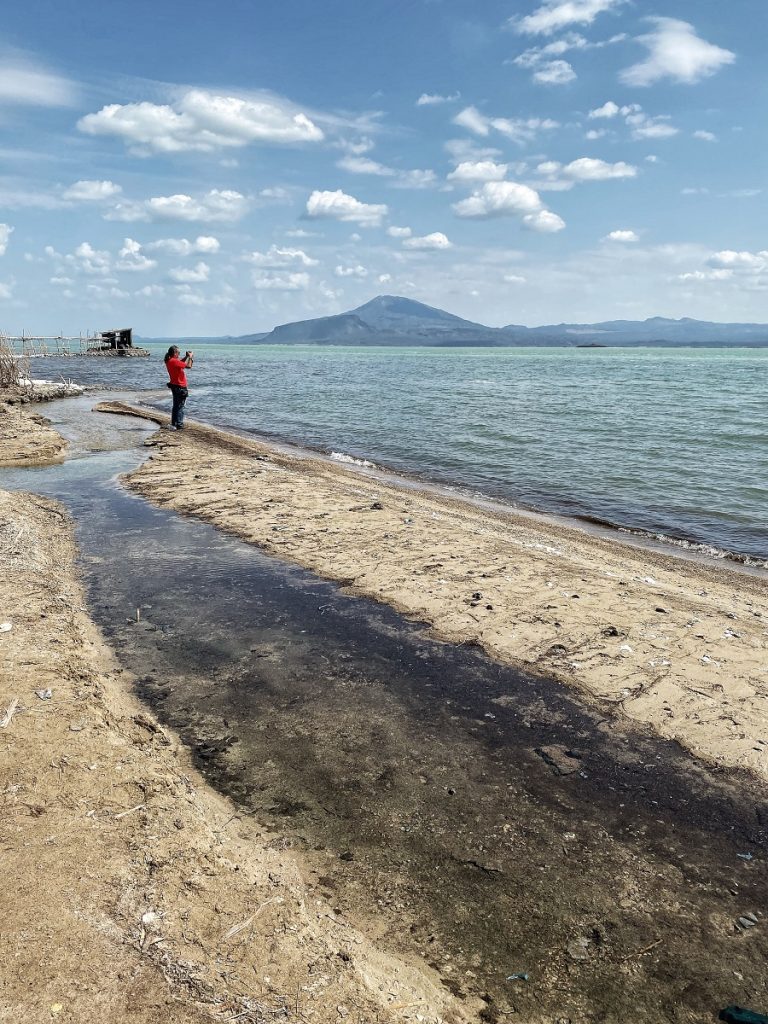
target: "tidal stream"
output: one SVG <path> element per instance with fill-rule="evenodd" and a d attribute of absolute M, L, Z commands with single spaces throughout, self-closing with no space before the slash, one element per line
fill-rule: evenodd
<path fill-rule="evenodd" d="M 69 508 L 75 520 L 89 610 L 157 717 L 183 737 L 205 777 L 299 857 L 306 877 L 349 919 L 391 949 L 432 962 L 452 992 L 484 999 L 483 1021 L 712 1021 L 727 1002 L 768 1007 L 768 873 L 766 869 L 768 810 L 764 787 L 746 776 L 708 771 L 675 744 L 625 727 L 585 705 L 563 686 L 493 662 L 476 649 L 436 642 L 424 626 L 218 532 L 208 525 L 155 508 L 126 490 L 117 477 L 146 458 L 147 424 L 87 413 L 86 402 L 55 403 L 48 415 L 72 440 L 72 457 L 60 467 L 0 471 L 0 487 L 30 490 L 57 498 Z M 755 915 L 755 927 L 736 926 L 745 914 Z"/>

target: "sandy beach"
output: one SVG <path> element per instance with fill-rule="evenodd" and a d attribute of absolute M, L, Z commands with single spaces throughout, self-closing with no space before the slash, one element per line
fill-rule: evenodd
<path fill-rule="evenodd" d="M 89 617 L 77 576 L 71 520 L 58 503 L 33 495 L 0 491 L 0 756 L 5 899 L 0 951 L 0 1018 L 39 1022 L 55 1020 L 87 1024 L 105 1019 L 141 1021 L 269 1020 L 373 1022 L 408 1019 L 462 1021 L 473 1019 L 472 1005 L 460 1005 L 425 964 L 411 965 L 376 948 L 323 898 L 315 883 L 305 877 L 297 860 L 203 781 L 186 751 L 131 694 L 129 681 Z M 38 445 L 60 436 L 25 406 L 0 419 L 1 447 L 10 464 L 43 461 Z"/>
<path fill-rule="evenodd" d="M 153 502 L 205 521 L 341 584 L 351 593 L 368 595 L 426 623 L 446 642 L 478 645 L 495 658 L 555 678 L 607 713 L 674 740 L 711 765 L 745 768 L 765 778 L 768 770 L 768 581 L 723 563 L 707 564 L 595 536 L 577 528 L 489 508 L 416 487 L 383 482 L 353 468 L 202 427 L 191 427 L 182 437 L 161 432 L 153 442 L 153 454 L 127 483 Z"/>
<path fill-rule="evenodd" d="M 125 564 L 114 544 L 88 549 L 91 567 L 77 566 L 71 518 L 57 501 L 0 490 L 0 618 L 12 627 L 0 633 L 0 739 L 8 893 L 0 1007 L 31 1020 L 218 1020 L 500 1022 L 515 1017 L 532 1023 L 676 1019 L 693 1024 L 736 997 L 758 1006 L 764 999 L 764 784 L 765 582 L 757 577 L 642 550 L 562 525 L 491 508 L 194 424 L 182 435 L 161 431 L 146 436 L 147 458 L 123 483 L 148 500 L 146 528 L 132 518 Z M 168 566 L 159 559 L 166 546 L 185 551 L 188 567 L 166 597 Z M 15 432 L 55 431 L 27 407 L 13 410 Z M 109 402 L 100 409 L 165 422 L 162 415 Z M 215 530 L 249 542 L 234 542 L 221 562 Z M 141 608 L 129 582 L 132 573 L 142 580 Z M 16 437 L 2 438 L 12 460 Z"/>

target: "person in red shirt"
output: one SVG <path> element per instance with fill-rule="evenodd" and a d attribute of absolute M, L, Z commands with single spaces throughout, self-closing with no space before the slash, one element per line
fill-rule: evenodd
<path fill-rule="evenodd" d="M 171 429 L 184 430 L 184 421 L 185 405 L 188 395 L 186 370 L 193 366 L 193 352 L 186 351 L 183 360 L 180 356 L 180 349 L 176 346 L 171 346 L 165 356 L 164 360 L 169 376 L 168 386 L 173 394 L 173 403 L 171 417 Z"/>

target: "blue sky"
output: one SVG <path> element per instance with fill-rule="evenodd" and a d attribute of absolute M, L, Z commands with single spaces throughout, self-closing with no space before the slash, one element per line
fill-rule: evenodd
<path fill-rule="evenodd" d="M 669 0 L 663 5 L 627 0 L 561 0 L 471 3 L 464 0 L 232 2 L 80 1 L 77 6 L 34 0 L 5 11 L 0 47 L 0 329 L 69 332 L 130 323 L 142 334 L 239 334 L 352 308 L 379 293 L 402 294 L 491 325 L 666 316 L 768 321 L 768 234 L 765 125 L 768 97 L 763 51 L 768 8 L 754 0 Z"/>

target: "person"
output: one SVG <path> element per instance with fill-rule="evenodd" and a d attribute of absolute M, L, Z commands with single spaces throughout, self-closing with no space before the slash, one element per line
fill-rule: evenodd
<path fill-rule="evenodd" d="M 188 395 L 186 370 L 193 366 L 194 354 L 190 351 L 185 352 L 183 360 L 180 356 L 180 349 L 176 346 L 170 346 L 164 358 L 165 365 L 169 375 L 169 381 L 168 386 L 173 394 L 173 403 L 171 417 L 171 429 L 182 430 L 184 426 L 185 405 Z"/>

